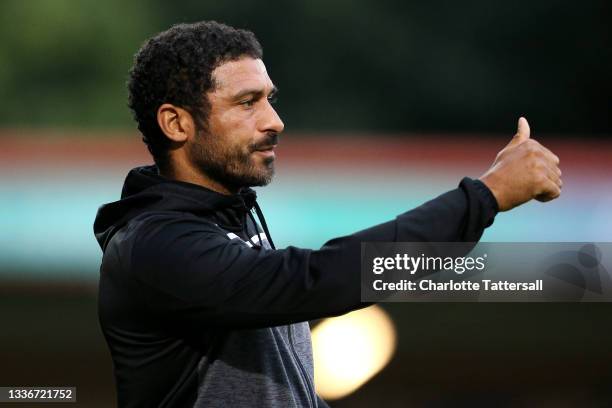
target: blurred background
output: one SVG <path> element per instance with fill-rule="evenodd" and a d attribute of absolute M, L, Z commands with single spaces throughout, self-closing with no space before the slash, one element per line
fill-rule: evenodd
<path fill-rule="evenodd" d="M 533 203 L 500 215 L 482 239 L 486 241 L 612 241 L 612 166 L 610 4 L 606 1 L 419 1 L 253 1 L 201 2 L 132 1 L 4 0 L 0 4 L 0 283 L 0 386 L 76 386 L 79 407 L 108 407 L 116 404 L 111 362 L 96 319 L 97 278 L 101 252 L 93 236 L 92 223 L 99 205 L 118 199 L 125 174 L 131 167 L 151 163 L 127 108 L 125 83 L 133 55 L 145 39 L 175 23 L 212 19 L 254 31 L 263 46 L 268 72 L 280 90 L 278 110 L 287 127 L 279 147 L 276 180 L 257 192 L 276 244 L 317 248 L 329 239 L 381 222 L 455 187 L 463 176 L 479 177 L 514 133 L 518 116 L 527 116 L 534 137 L 560 156 L 565 185 L 561 198 L 549 204 Z M 353 318 L 339 322 L 336 331 L 328 320 L 315 327 L 315 353 L 324 368 L 331 340 L 346 333 L 364 339 L 360 361 L 369 361 L 373 350 L 387 349 L 378 364 L 352 370 L 364 374 L 343 393 L 333 389 L 328 393 L 331 407 L 371 407 L 535 406 L 556 407 L 612 406 L 611 304 L 384 304 L 362 316 L 370 327 Z M 318 373 L 328 386 L 343 382 L 332 373 Z M 368 333 L 386 330 L 385 341 L 367 338 Z"/>

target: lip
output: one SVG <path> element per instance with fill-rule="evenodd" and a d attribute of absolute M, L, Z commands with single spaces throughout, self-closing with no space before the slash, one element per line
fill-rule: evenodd
<path fill-rule="evenodd" d="M 277 145 L 272 145 L 274 146 L 271 146 L 255 150 L 254 153 L 257 153 L 265 157 L 270 157 L 274 158 L 275 157 L 275 153 L 274 150 L 276 146 Z"/>

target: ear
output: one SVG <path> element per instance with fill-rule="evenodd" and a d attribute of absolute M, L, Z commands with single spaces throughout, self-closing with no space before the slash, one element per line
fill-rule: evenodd
<path fill-rule="evenodd" d="M 195 123 L 191 114 L 186 110 L 171 104 L 166 103 L 161 105 L 157 111 L 157 121 L 160 128 L 167 137 L 173 141 L 181 143 L 186 141 L 195 134 Z"/>

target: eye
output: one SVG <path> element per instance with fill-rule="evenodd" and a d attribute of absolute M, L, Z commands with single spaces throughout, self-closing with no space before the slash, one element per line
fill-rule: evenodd
<path fill-rule="evenodd" d="M 254 105 L 255 101 L 254 99 L 250 99 L 242 102 L 240 102 L 240 106 L 241 105 L 248 107 L 252 107 Z"/>

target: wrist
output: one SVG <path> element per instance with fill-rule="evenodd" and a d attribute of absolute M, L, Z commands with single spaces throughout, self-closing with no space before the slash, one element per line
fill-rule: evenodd
<path fill-rule="evenodd" d="M 505 211 L 505 207 L 503 207 L 500 199 L 500 195 L 499 191 L 496 187 L 496 183 L 487 173 L 476 180 L 482 185 L 483 190 L 487 189 L 486 190 L 490 196 L 492 201 L 494 202 L 495 211 L 497 212 L 501 211 Z"/>

